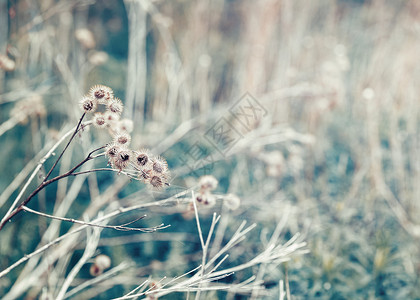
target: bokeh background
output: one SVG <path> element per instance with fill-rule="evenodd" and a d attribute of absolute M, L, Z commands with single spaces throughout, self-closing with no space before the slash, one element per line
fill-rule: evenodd
<path fill-rule="evenodd" d="M 106 84 L 125 102 L 124 117 L 133 120 L 132 146 L 147 147 L 167 158 L 172 174 L 171 186 L 163 192 L 152 192 L 141 183 L 110 172 L 66 179 L 40 193 L 30 206 L 40 211 L 78 219 L 92 219 L 103 211 L 163 199 L 194 186 L 201 175 L 210 174 L 220 180 L 215 194 L 234 193 L 241 198 L 240 208 L 230 211 L 219 198 L 215 206 L 199 208 L 203 230 L 207 233 L 213 211 L 223 216 L 215 232 L 214 251 L 226 244 L 243 219 L 258 226 L 232 252 L 225 265 L 245 263 L 261 251 L 279 222 L 285 222 L 280 238 L 284 242 L 299 232 L 301 239 L 307 242 L 307 255 L 292 255 L 288 263 L 256 266 L 221 280 L 226 285 L 259 274 L 265 290 L 261 292 L 206 292 L 202 299 L 279 299 L 279 281 L 288 282 L 292 299 L 420 299 L 420 1 L 353 0 L 278 0 L 140 1 L 0 0 L 0 215 L 5 214 L 39 159 L 65 131 L 76 125 L 81 113 L 78 102 L 93 84 Z M 113 224 L 128 222 L 142 214 L 147 214 L 141 226 L 154 226 L 163 222 L 172 226 L 156 233 L 131 233 L 103 230 L 96 252 L 108 255 L 114 267 L 123 262 L 131 263 L 112 276 L 69 297 L 76 299 L 109 299 L 123 295 L 151 276 L 157 279 L 180 275 L 201 264 L 201 249 L 195 221 L 186 204 L 180 202 L 148 208 L 119 217 Z M 82 256 L 88 237 L 84 230 L 64 248 L 54 247 L 37 259 L 16 268 L 0 280 L 0 296 L 21 299 L 36 299 L 55 294 L 72 268 Z M 60 223 L 22 212 L 0 232 L 0 266 L 2 270 L 23 256 L 68 231 L 72 224 Z M 58 171 L 66 171 L 92 149 L 109 141 L 110 135 L 91 129 L 81 135 L 63 158 Z M 230 132 L 234 145 L 211 143 L 211 132 L 222 121 L 235 129 Z M 238 103 L 253 103 L 258 115 L 245 125 L 232 114 Z M 71 288 L 92 279 L 87 262 L 72 283 Z M 186 299 L 186 293 L 173 293 L 160 299 Z M 35 282 L 25 282 L 31 273 L 37 274 Z M 107 166 L 104 160 L 95 162 L 95 166 Z M 67 249 L 57 258 L 55 249 Z M 43 177 L 41 172 L 31 188 Z"/>

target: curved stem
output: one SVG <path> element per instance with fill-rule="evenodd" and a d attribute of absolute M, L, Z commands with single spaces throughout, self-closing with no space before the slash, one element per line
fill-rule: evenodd
<path fill-rule="evenodd" d="M 149 228 L 140 228 L 126 227 L 129 225 L 142 219 L 146 217 L 145 215 L 127 223 L 119 225 L 101 225 L 91 222 L 86 222 L 70 218 L 59 217 L 52 215 L 46 214 L 29 208 L 23 205 L 22 210 L 31 213 L 47 218 L 54 219 L 67 222 L 94 227 L 105 229 L 113 229 L 119 231 L 137 231 L 150 233 L 162 229 L 169 227 L 168 225 L 161 224 L 157 226 Z"/>
<path fill-rule="evenodd" d="M 21 211 L 22 211 L 25 206 L 30 202 L 32 198 L 36 195 L 43 189 L 50 184 L 61 179 L 72 175 L 75 171 L 77 169 L 83 165 L 83 164 L 92 159 L 93 159 L 92 154 L 97 151 L 104 148 L 106 146 L 102 146 L 102 147 L 96 149 L 89 153 L 87 157 L 67 172 L 61 175 L 55 177 L 49 180 L 43 181 L 25 200 L 5 218 L 1 221 L 0 226 L 0 231 L 8 221 L 14 216 Z M 73 136 L 74 137 L 75 133 Z"/>
<path fill-rule="evenodd" d="M 43 183 L 47 181 L 48 178 L 51 174 L 54 169 L 65 152 L 75 136 L 78 132 L 83 119 L 86 114 L 87 113 L 83 113 L 73 134 L 69 140 L 67 144 L 49 171 L 45 177 L 43 181 Z"/>
<path fill-rule="evenodd" d="M 15 208 L 17 204 L 20 200 L 23 195 L 26 191 L 30 184 L 36 176 L 40 170 L 47 159 L 53 155 L 53 154 L 56 149 L 73 131 L 77 129 L 77 125 L 73 129 L 65 133 L 53 146 L 39 161 L 36 167 L 32 173 L 29 179 L 28 179 L 16 198 L 5 215 L 3 217 L 0 223 L 1 223 L 6 219 L 8 218 L 10 214 Z M 85 123 L 84 122 L 83 126 L 91 125 L 92 121 L 89 121 Z"/>

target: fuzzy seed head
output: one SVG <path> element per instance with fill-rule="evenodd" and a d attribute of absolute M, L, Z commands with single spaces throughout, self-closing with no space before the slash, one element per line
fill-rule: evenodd
<path fill-rule="evenodd" d="M 137 161 L 139 165 L 143 166 L 147 164 L 149 158 L 148 157 L 146 154 L 141 154 L 137 156 Z"/>
<path fill-rule="evenodd" d="M 115 125 L 118 121 L 120 117 L 118 114 L 113 113 L 109 111 L 107 111 L 104 113 L 104 117 L 108 126 L 112 127 L 115 132 Z"/>
<path fill-rule="evenodd" d="M 240 206 L 241 201 L 239 197 L 234 194 L 227 194 L 224 199 L 224 203 L 227 208 L 231 210 L 235 210 L 239 208 Z"/>
<path fill-rule="evenodd" d="M 169 186 L 169 181 L 170 177 L 168 173 L 158 173 L 153 170 L 154 169 L 149 169 L 151 170 L 146 171 L 147 177 L 145 180 L 146 183 L 150 185 L 149 187 L 154 190 L 160 190 L 164 188 L 166 187 L 164 186 Z"/>
<path fill-rule="evenodd" d="M 121 171 L 127 167 L 129 163 L 131 155 L 130 151 L 129 151 L 126 149 L 120 149 L 120 150 L 117 154 L 113 159 L 112 161 L 114 166 Z"/>
<path fill-rule="evenodd" d="M 90 271 L 90 275 L 95 277 L 101 275 L 103 273 L 103 269 L 99 268 L 96 264 L 92 264 L 89 271 Z"/>
<path fill-rule="evenodd" d="M 162 174 L 158 174 L 154 172 L 149 172 L 149 176 L 146 180 L 146 184 L 147 182 L 150 186 L 149 187 L 154 190 L 159 190 L 163 189 L 166 185 L 169 185 L 166 176 Z"/>
<path fill-rule="evenodd" d="M 167 173 L 168 168 L 166 160 L 163 157 L 159 156 L 152 160 L 152 167 L 153 171 L 159 174 L 164 174 L 166 171 Z"/>
<path fill-rule="evenodd" d="M 129 161 L 130 157 L 130 156 L 129 152 L 128 152 L 124 150 L 125 151 L 120 151 L 119 155 L 119 159 L 121 159 L 121 161 L 125 162 Z"/>
<path fill-rule="evenodd" d="M 118 153 L 121 149 L 121 146 L 114 144 L 108 144 L 106 148 L 106 154 L 109 158 L 110 159 L 114 159 Z"/>
<path fill-rule="evenodd" d="M 118 131 L 123 132 L 131 133 L 133 130 L 133 121 L 129 119 L 123 119 L 118 122 L 117 122 L 116 126 Z"/>
<path fill-rule="evenodd" d="M 102 85 L 94 85 L 89 91 L 89 95 L 93 98 L 97 100 L 100 104 L 106 104 L 113 99 L 113 90 L 110 88 L 106 86 Z"/>
<path fill-rule="evenodd" d="M 117 98 L 115 98 L 109 102 L 107 106 L 108 111 L 109 111 L 115 114 L 121 115 L 121 114 L 123 110 L 123 105 L 121 100 Z"/>
<path fill-rule="evenodd" d="M 211 207 L 215 205 L 216 201 L 216 200 L 215 196 L 208 192 L 199 192 L 196 197 L 196 201 L 201 204 L 205 206 Z"/>
<path fill-rule="evenodd" d="M 108 269 L 111 265 L 111 260 L 107 255 L 101 254 L 101 255 L 96 256 L 94 262 L 97 266 L 103 270 Z"/>
<path fill-rule="evenodd" d="M 157 175 L 154 175 L 150 178 L 149 182 L 153 188 L 155 188 L 159 189 L 163 187 L 163 182 L 161 178 Z"/>
<path fill-rule="evenodd" d="M 151 161 L 151 158 L 148 150 L 146 149 L 141 149 L 140 151 L 136 152 L 135 160 L 135 164 L 142 169 L 146 168 L 150 165 Z"/>
<path fill-rule="evenodd" d="M 105 128 L 106 126 L 106 121 L 104 115 L 102 113 L 98 112 L 99 113 L 95 113 L 93 117 L 93 125 L 98 128 Z"/>
<path fill-rule="evenodd" d="M 114 137 L 114 142 L 117 144 L 125 146 L 128 146 L 131 140 L 131 136 L 127 133 L 125 132 L 118 132 Z"/>
<path fill-rule="evenodd" d="M 97 105 L 98 104 L 97 100 L 89 96 L 85 95 L 86 96 L 83 96 L 79 104 L 80 104 L 81 109 L 85 111 L 87 113 L 92 113 L 96 111 Z"/>
<path fill-rule="evenodd" d="M 199 180 L 199 184 L 202 191 L 211 191 L 217 188 L 218 182 L 218 181 L 214 176 L 210 175 L 204 175 L 206 176 L 202 176 Z"/>

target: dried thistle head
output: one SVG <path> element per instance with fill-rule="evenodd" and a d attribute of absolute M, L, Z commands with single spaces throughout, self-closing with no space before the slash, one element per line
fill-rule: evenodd
<path fill-rule="evenodd" d="M 112 163 L 114 167 L 121 171 L 125 169 L 129 164 L 131 156 L 131 151 L 128 150 L 124 148 L 121 148 L 118 152 L 116 156 L 112 159 Z"/>
<path fill-rule="evenodd" d="M 120 118 L 120 115 L 117 114 L 110 111 L 106 111 L 104 114 L 104 117 L 106 121 L 107 125 L 108 126 L 109 126 L 112 131 L 117 131 L 115 127 Z"/>
<path fill-rule="evenodd" d="M 109 256 L 103 254 L 99 254 L 101 255 L 96 256 L 94 260 L 94 263 L 100 268 L 104 270 L 109 268 L 111 265 L 111 260 Z"/>
<path fill-rule="evenodd" d="M 95 98 L 90 97 L 89 95 L 84 95 L 86 96 L 83 96 L 79 103 L 80 106 L 82 110 L 84 110 L 85 113 L 91 113 L 95 112 L 97 108 L 98 102 Z"/>
<path fill-rule="evenodd" d="M 131 133 L 133 130 L 133 121 L 129 119 L 120 119 L 116 124 L 117 131 Z"/>
<path fill-rule="evenodd" d="M 96 264 L 92 264 L 90 267 L 89 272 L 91 276 L 95 277 L 101 275 L 103 273 L 103 269 L 99 268 Z"/>
<path fill-rule="evenodd" d="M 216 199 L 214 195 L 207 191 L 205 192 L 200 192 L 196 195 L 196 199 L 195 200 L 200 204 L 210 207 L 214 206 L 216 203 Z"/>
<path fill-rule="evenodd" d="M 115 98 L 113 99 L 107 103 L 107 110 L 115 114 L 120 115 L 122 115 L 121 114 L 123 110 L 123 104 L 121 100 L 117 98 Z"/>
<path fill-rule="evenodd" d="M 163 174 L 167 173 L 168 169 L 168 166 L 166 161 L 163 157 L 159 156 L 155 157 L 154 157 L 151 162 L 152 166 L 152 170 L 158 174 Z"/>
<path fill-rule="evenodd" d="M 148 184 L 149 184 L 149 187 L 154 190 L 160 190 L 169 185 L 168 178 L 163 174 L 159 174 L 152 171 L 149 173 L 149 177 L 144 181 Z"/>
<path fill-rule="evenodd" d="M 93 125 L 96 127 L 101 129 L 106 127 L 107 125 L 104 114 L 99 112 L 97 113 L 95 113 L 93 117 Z"/>
<path fill-rule="evenodd" d="M 127 146 L 129 145 L 131 141 L 131 137 L 128 133 L 124 132 L 117 132 L 114 136 L 114 143 L 119 144 L 117 145 Z"/>
<path fill-rule="evenodd" d="M 230 193 L 225 196 L 223 200 L 226 207 L 231 210 L 235 210 L 239 208 L 240 206 L 241 201 L 239 197 L 237 195 L 233 194 Z"/>
<path fill-rule="evenodd" d="M 152 174 L 147 180 L 147 183 L 152 187 L 155 189 L 159 190 L 163 188 L 164 186 L 164 181 L 160 175 L 156 174 Z"/>
<path fill-rule="evenodd" d="M 210 175 L 201 176 L 199 180 L 200 190 L 204 192 L 207 191 L 211 191 L 217 188 L 218 182 L 218 181 L 214 176 Z"/>
<path fill-rule="evenodd" d="M 109 159 L 110 161 L 114 159 L 117 155 L 120 150 L 121 150 L 121 146 L 120 146 L 116 144 L 112 143 L 113 144 L 108 144 L 105 149 L 106 151 L 106 155 Z"/>
<path fill-rule="evenodd" d="M 113 90 L 110 88 L 106 86 L 102 85 L 96 85 L 92 87 L 91 87 L 88 94 L 94 99 L 96 99 L 99 104 L 106 104 L 113 99 Z"/>
<path fill-rule="evenodd" d="M 141 169 L 143 169 L 148 168 L 151 163 L 152 158 L 148 149 L 142 149 L 139 151 L 135 152 L 134 161 L 135 165 Z"/>

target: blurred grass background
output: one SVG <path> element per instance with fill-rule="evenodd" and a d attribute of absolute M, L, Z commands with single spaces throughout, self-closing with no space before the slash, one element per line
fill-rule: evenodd
<path fill-rule="evenodd" d="M 310 253 L 286 263 L 292 299 L 420 299 L 420 159 L 420 59 L 420 1 L 367 1 L 334 0 L 299 1 L 284 0 L 244 1 L 74 1 L 64 0 L 10 1 L 0 0 L 0 52 L 3 65 L 0 75 L 0 124 L 11 120 L 14 106 L 35 97 L 41 100 L 45 113 L 33 113 L 0 136 L 2 150 L 0 190 L 4 191 L 13 179 L 62 128 L 76 123 L 80 115 L 78 100 L 93 84 L 108 84 L 125 104 L 124 116 L 134 121 L 133 144 L 138 147 L 149 147 L 166 157 L 174 175 L 172 187 L 162 194 L 144 193 L 143 198 L 160 198 L 191 185 L 201 174 L 211 174 L 219 179 L 218 193 L 235 192 L 242 200 L 240 209 L 230 212 L 220 204 L 203 211 L 203 227 L 209 226 L 212 211 L 221 212 L 227 236 L 236 230 L 238 218 L 258 223 L 257 232 L 245 240 L 232 256 L 232 260 L 247 261 L 284 214 L 289 213 L 285 240 L 298 231 L 303 233 Z M 98 248 L 111 257 L 114 265 L 128 258 L 138 266 L 109 287 L 99 284 L 105 292 L 94 296 L 96 300 L 117 297 L 140 282 L 133 280 L 134 276 L 175 276 L 193 268 L 200 259 L 195 222 L 185 217 L 185 207 L 157 207 L 146 211 L 151 226 L 160 222 L 171 225 L 170 229 L 147 236 L 104 231 Z M 246 129 L 229 119 L 244 135 L 230 153 L 222 156 L 202 138 L 222 116 L 230 118 L 229 110 L 247 92 L 268 112 L 266 116 Z M 37 247 L 49 222 L 34 216 L 19 217 L 0 233 L 1 270 Z M 110 174 L 99 174 L 81 185 L 66 216 L 81 219 L 92 198 L 91 186 L 95 185 L 101 193 L 121 178 Z M 33 205 L 41 211 L 52 213 L 56 203 L 63 200 L 72 180 L 49 189 Z M 285 267 L 269 266 L 264 279 L 269 293 L 261 298 L 278 299 L 278 280 L 285 277 Z M 189 150 L 198 142 L 217 159 L 204 169 L 189 157 Z M 143 199 L 126 197 L 143 189 L 143 184 L 132 182 L 120 189 L 115 196 L 123 206 Z M 37 298 L 52 274 L 44 274 L 37 286 L 24 292 L 24 299 Z M 0 282 L 0 295 L 8 292 L 22 269 L 17 269 Z M 64 170 L 89 150 L 81 151 L 79 146 L 61 165 Z M 247 299 L 248 295 L 209 293 L 207 299 Z M 105 143 L 107 138 L 93 131 L 82 143 Z M 0 202 L 2 216 L 17 194 L 17 190 Z M 68 258 L 68 269 L 76 263 L 82 252 L 82 247 Z M 76 281 L 81 282 L 90 276 L 87 267 Z M 176 294 L 164 299 L 185 299 L 185 295 Z M 63 233 L 70 224 L 61 224 Z M 241 279 L 239 273 L 228 280 Z"/>

